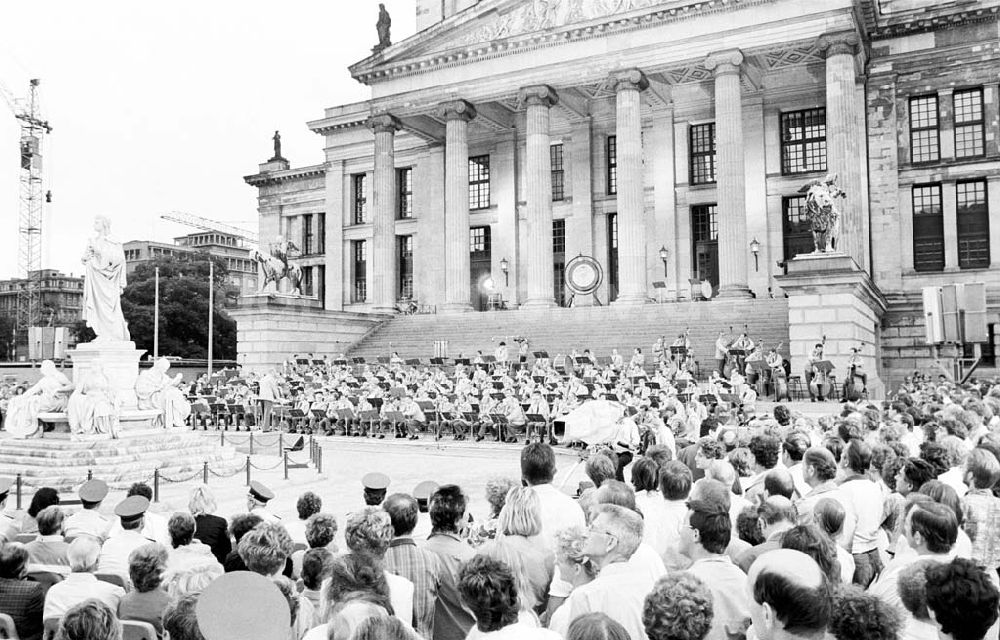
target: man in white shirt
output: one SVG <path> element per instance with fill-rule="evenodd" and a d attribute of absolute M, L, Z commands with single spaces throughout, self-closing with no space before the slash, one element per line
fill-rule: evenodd
<path fill-rule="evenodd" d="M 142 535 L 170 549 L 171 543 L 168 527 L 167 517 L 147 509 L 143 516 Z M 136 482 L 129 487 L 126 497 L 141 496 L 151 503 L 153 498 L 153 490 L 146 483 Z M 119 533 L 123 530 L 120 520 L 116 518 L 112 523 L 108 537 L 112 537 Z"/>
<path fill-rule="evenodd" d="M 856 517 L 854 532 L 850 550 L 855 559 L 856 568 L 853 582 L 866 589 L 882 568 L 882 563 L 877 549 L 878 533 L 882 520 L 884 506 L 882 493 L 878 485 L 869 479 L 866 474 L 870 466 L 872 454 L 869 446 L 861 440 L 855 439 L 850 441 L 842 454 L 841 466 L 847 474 L 839 489 L 845 505 L 845 509 Z"/>
<path fill-rule="evenodd" d="M 532 443 L 522 449 L 520 460 L 522 479 L 527 485 L 532 487 L 539 498 L 542 528 L 541 534 L 547 541 L 552 542 L 559 530 L 575 526 L 582 527 L 586 526 L 584 514 L 577 501 L 551 484 L 556 471 L 555 455 L 551 447 L 544 443 Z M 550 544 L 551 548 L 555 548 L 555 544 Z"/>
<path fill-rule="evenodd" d="M 259 516 L 265 522 L 276 523 L 280 522 L 280 518 L 272 513 L 267 508 L 268 502 L 274 498 L 275 494 L 268 487 L 257 481 L 252 481 L 249 488 L 247 499 L 249 513 Z"/>
<path fill-rule="evenodd" d="M 97 511 L 108 492 L 108 486 L 103 480 L 93 479 L 84 483 L 79 490 L 78 495 L 81 501 L 82 509 L 68 517 L 64 522 L 64 534 L 67 539 L 72 539 L 82 535 L 89 536 L 101 542 L 107 538 L 111 522 Z"/>
<path fill-rule="evenodd" d="M 115 574 L 121 576 L 127 581 L 129 576 L 129 556 L 133 550 L 155 541 L 141 534 L 144 523 L 144 516 L 149 506 L 149 501 L 141 496 L 130 496 L 115 507 L 115 513 L 121 520 L 121 531 L 109 537 L 102 547 L 99 559 L 98 572 Z"/>
<path fill-rule="evenodd" d="M 46 595 L 43 611 L 43 619 L 62 616 L 72 607 L 88 599 L 95 598 L 107 604 L 113 611 L 117 611 L 119 602 L 125 593 L 122 587 L 98 580 L 93 573 L 97 568 L 100 552 L 100 545 L 90 536 L 83 536 L 73 541 L 69 547 L 68 554 L 71 572 L 64 580 L 50 587 Z"/>
<path fill-rule="evenodd" d="M 628 562 L 642 541 L 643 523 L 641 516 L 626 508 L 609 504 L 593 506 L 593 520 L 588 530 L 588 539 L 582 551 L 601 569 L 599 575 L 590 583 L 577 587 L 563 606 L 570 607 L 569 621 L 591 612 L 602 612 L 622 625 L 633 640 L 639 640 L 645 637 L 643 621 L 643 606 L 645 597 L 653 588 L 655 580 L 646 568 Z M 565 635 L 566 629 L 552 629 Z"/>

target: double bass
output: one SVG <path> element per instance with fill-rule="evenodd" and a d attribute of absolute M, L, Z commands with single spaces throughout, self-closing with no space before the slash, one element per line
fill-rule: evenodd
<path fill-rule="evenodd" d="M 775 396 L 775 402 L 779 402 L 783 400 L 790 400 L 786 371 L 784 365 L 783 359 L 777 366 L 771 368 L 771 376 L 772 384 Z M 779 343 L 775 350 L 779 351 L 783 343 Z"/>
<path fill-rule="evenodd" d="M 821 401 L 828 398 L 832 389 L 832 385 L 829 379 L 829 368 L 825 366 L 819 368 L 814 364 L 812 367 L 813 371 L 813 375 L 809 385 L 810 393 L 813 398 L 818 396 Z M 821 344 L 825 348 L 826 336 L 824 334 Z"/>
<path fill-rule="evenodd" d="M 864 380 L 860 373 L 857 372 L 857 365 L 851 364 L 848 369 L 844 389 L 844 398 L 850 402 L 855 402 L 861 399 L 864 391 Z"/>

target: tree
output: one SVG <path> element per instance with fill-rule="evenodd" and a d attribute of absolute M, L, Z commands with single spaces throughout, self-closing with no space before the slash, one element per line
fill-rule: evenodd
<path fill-rule="evenodd" d="M 213 318 L 213 358 L 236 359 L 236 324 L 224 310 L 224 305 L 228 274 L 224 259 L 203 253 L 197 253 L 190 256 L 157 258 L 136 267 L 122 296 L 122 308 L 133 340 L 138 347 L 152 354 L 154 335 L 155 270 L 160 267 L 160 354 L 199 359 L 207 358 L 208 329 L 209 259 L 215 263 L 214 271 L 215 291 Z"/>

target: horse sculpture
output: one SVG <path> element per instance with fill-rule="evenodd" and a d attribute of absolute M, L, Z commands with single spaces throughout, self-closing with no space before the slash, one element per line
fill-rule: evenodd
<path fill-rule="evenodd" d="M 801 189 L 799 193 L 806 193 L 806 216 L 809 221 L 815 245 L 815 253 L 833 252 L 836 248 L 836 243 L 839 229 L 840 207 L 837 199 L 845 196 L 845 192 L 835 184 L 838 174 L 830 174 L 823 179 L 811 181 Z"/>
<path fill-rule="evenodd" d="M 268 253 L 264 253 L 256 248 L 251 249 L 248 257 L 258 263 L 261 271 L 264 275 L 264 279 L 259 291 L 264 291 L 270 282 L 275 282 L 275 291 L 279 291 L 280 280 L 287 279 L 290 285 L 291 293 L 295 295 L 301 295 L 302 272 L 299 266 L 288 262 L 289 252 L 298 250 L 294 243 L 289 242 L 280 236 L 277 241 L 270 244 Z"/>

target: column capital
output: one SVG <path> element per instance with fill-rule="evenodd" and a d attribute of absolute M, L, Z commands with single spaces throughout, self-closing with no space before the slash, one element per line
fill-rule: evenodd
<path fill-rule="evenodd" d="M 559 97 L 556 91 L 549 85 L 542 84 L 524 87 L 519 90 L 518 101 L 529 106 L 542 105 L 540 106 L 550 107 L 558 103 Z"/>
<path fill-rule="evenodd" d="M 854 31 L 842 31 L 838 32 L 824 34 L 819 37 L 816 42 L 817 48 L 824 52 L 827 58 L 840 54 L 852 55 L 856 54 L 861 41 L 859 35 Z"/>
<path fill-rule="evenodd" d="M 649 84 L 648 80 L 643 72 L 637 68 L 633 68 L 612 72 L 609 76 L 609 84 L 618 92 L 625 90 L 633 90 L 642 91 L 648 88 Z"/>
<path fill-rule="evenodd" d="M 729 74 L 738 74 L 745 59 L 741 49 L 730 49 L 711 53 L 704 60 L 703 65 L 707 70 L 712 71 L 716 77 Z"/>
<path fill-rule="evenodd" d="M 387 113 L 383 113 L 372 115 L 367 122 L 367 126 L 372 129 L 374 133 L 379 133 L 386 132 L 393 133 L 401 128 L 401 123 L 397 118 Z"/>
<path fill-rule="evenodd" d="M 438 107 L 437 112 L 439 117 L 443 117 L 447 120 L 463 120 L 467 122 L 475 118 L 477 114 L 474 105 L 467 101 L 459 99 L 441 103 Z"/>

